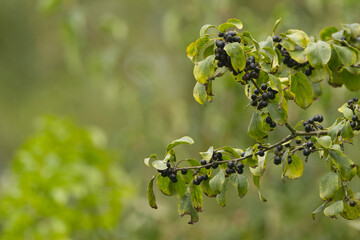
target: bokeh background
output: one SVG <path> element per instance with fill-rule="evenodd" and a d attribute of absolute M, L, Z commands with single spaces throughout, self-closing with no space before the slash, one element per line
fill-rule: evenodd
<path fill-rule="evenodd" d="M 192 73 L 193 64 L 186 58 L 185 47 L 197 38 L 200 27 L 208 23 L 217 25 L 232 17 L 239 18 L 256 39 L 261 40 L 270 34 L 275 20 L 282 17 L 278 32 L 291 28 L 299 28 L 315 36 L 323 27 L 358 22 L 360 14 L 360 0 L 222 0 L 189 0 L 185 1 L 157 0 L 102 0 L 0 0 L 0 166 L 1 180 L 0 203 L 0 239 L 250 239 L 357 239 L 360 234 L 360 222 L 328 219 L 320 214 L 314 222 L 309 214 L 322 203 L 318 195 L 318 182 L 327 169 L 317 157 L 311 157 L 302 179 L 281 183 L 279 169 L 271 165 L 262 180 L 263 195 L 268 199 L 267 203 L 260 203 L 253 185 L 245 198 L 240 200 L 232 190 L 228 191 L 226 208 L 220 208 L 214 199 L 205 199 L 205 212 L 200 215 L 200 222 L 188 226 L 187 219 L 177 216 L 177 199 L 167 197 L 156 191 L 159 210 L 150 209 L 146 199 L 146 185 L 154 171 L 143 164 L 143 159 L 152 153 L 164 154 L 167 143 L 185 135 L 194 137 L 194 146 L 179 147 L 180 157 L 194 157 L 212 145 L 216 147 L 227 145 L 243 148 L 254 142 L 245 134 L 252 110 L 248 109 L 243 87 L 227 76 L 216 81 L 214 102 L 204 107 L 196 103 L 192 96 L 192 89 L 195 83 Z M 322 98 L 314 103 L 310 111 L 306 112 L 290 104 L 290 123 L 317 113 L 325 116 L 325 127 L 338 117 L 336 109 L 351 97 L 360 95 L 344 88 L 334 89 L 325 84 Z M 359 164 L 358 149 L 360 142 L 358 137 L 345 151 Z M 286 133 L 278 128 L 269 139 L 277 139 Z M 359 180 L 355 179 L 354 190 L 359 191 Z"/>

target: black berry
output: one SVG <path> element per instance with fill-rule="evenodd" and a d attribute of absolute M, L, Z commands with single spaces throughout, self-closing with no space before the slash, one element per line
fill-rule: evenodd
<path fill-rule="evenodd" d="M 356 202 L 352 200 L 352 201 L 349 202 L 349 204 L 351 207 L 355 207 L 356 206 Z"/>
<path fill-rule="evenodd" d="M 351 128 L 355 128 L 356 126 L 356 122 L 351 122 L 350 124 Z"/>
<path fill-rule="evenodd" d="M 262 83 L 260 87 L 264 92 L 267 88 L 267 84 L 263 83 L 263 85 Z"/>
<path fill-rule="evenodd" d="M 305 125 L 304 129 L 305 129 L 306 132 L 310 132 L 311 130 L 311 126 L 309 125 Z"/>
<path fill-rule="evenodd" d="M 177 177 L 175 173 L 171 173 L 169 176 L 170 180 L 174 183 L 178 182 L 177 181 Z"/>
<path fill-rule="evenodd" d="M 353 102 L 358 102 L 359 99 L 356 97 L 354 97 L 353 100 Z"/>
<path fill-rule="evenodd" d="M 288 164 L 291 164 L 292 163 L 292 159 L 290 155 L 289 154 L 287 158 Z"/>
<path fill-rule="evenodd" d="M 251 97 L 252 100 L 256 100 L 257 96 L 258 95 L 252 94 Z"/>
<path fill-rule="evenodd" d="M 276 127 L 276 123 L 275 122 L 271 122 L 270 125 L 271 128 L 275 128 Z"/>
<path fill-rule="evenodd" d="M 269 116 L 265 118 L 265 122 L 269 124 L 272 122 L 272 118 Z"/>
<path fill-rule="evenodd" d="M 257 154 L 262 157 L 264 156 L 264 151 L 258 151 Z"/>
<path fill-rule="evenodd" d="M 281 162 L 281 156 L 275 156 L 274 160 L 274 164 L 276 165 L 279 165 Z"/>
<path fill-rule="evenodd" d="M 183 175 L 187 174 L 187 169 L 182 169 L 181 172 Z"/>
<path fill-rule="evenodd" d="M 301 144 L 302 141 L 300 140 L 295 140 L 296 144 Z"/>
<path fill-rule="evenodd" d="M 208 162 L 204 159 L 203 158 L 200 162 L 201 165 L 206 165 L 207 163 Z"/>
<path fill-rule="evenodd" d="M 309 148 L 313 146 L 313 143 L 310 139 L 306 144 L 307 148 L 308 146 Z"/>
<path fill-rule="evenodd" d="M 353 115 L 352 118 L 353 121 L 357 121 L 358 120 L 358 116 L 357 115 Z"/>
<path fill-rule="evenodd" d="M 232 169 L 234 166 L 235 165 L 233 161 L 229 161 L 227 164 L 228 168 Z"/>
<path fill-rule="evenodd" d="M 202 182 L 201 181 L 200 182 L 197 178 L 193 180 L 193 184 L 196 185 L 198 185 Z"/>
<path fill-rule="evenodd" d="M 202 175 L 203 182 L 204 180 L 205 182 L 208 178 L 208 175 L 206 174 Z"/>
<path fill-rule="evenodd" d="M 224 48 L 225 44 L 222 40 L 218 40 L 217 42 L 216 40 L 216 46 L 219 48 Z"/>
<path fill-rule="evenodd" d="M 277 151 L 281 152 L 283 150 L 283 146 L 281 145 L 280 145 L 276 147 Z"/>
<path fill-rule="evenodd" d="M 303 155 L 305 156 L 309 156 L 311 152 L 310 149 L 306 148 L 304 148 L 303 151 Z"/>

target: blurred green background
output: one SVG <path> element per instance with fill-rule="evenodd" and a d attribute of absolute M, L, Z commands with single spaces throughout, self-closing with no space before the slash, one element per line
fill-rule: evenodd
<path fill-rule="evenodd" d="M 247 29 L 260 41 L 270 34 L 275 20 L 282 17 L 278 32 L 291 28 L 299 28 L 315 36 L 323 27 L 358 22 L 360 14 L 360 0 L 255 0 L 251 1 L 233 0 L 190 0 L 186 1 L 154 0 L 115 1 L 73 0 L 0 0 L 0 154 L 1 158 L 0 227 L 0 239 L 290 239 L 357 239 L 360 233 L 360 221 L 332 220 L 320 215 L 314 222 L 309 214 L 322 203 L 318 195 L 319 178 L 327 171 L 317 157 L 311 157 L 302 179 L 283 184 L 280 179 L 280 169 L 271 165 L 262 180 L 262 189 L 268 203 L 260 203 L 253 185 L 246 197 L 240 200 L 232 190 L 228 191 L 226 208 L 219 207 L 214 199 L 205 199 L 205 212 L 200 215 L 200 222 L 192 226 L 177 215 L 177 199 L 167 197 L 156 191 L 159 210 L 153 210 L 147 205 L 146 186 L 154 171 L 143 164 L 143 159 L 152 153 L 164 154 L 167 143 L 184 135 L 194 137 L 194 146 L 179 148 L 181 157 L 193 157 L 211 145 L 218 147 L 225 145 L 243 148 L 254 142 L 245 134 L 252 110 L 245 108 L 248 103 L 244 95 L 243 87 L 227 76 L 215 81 L 214 102 L 205 107 L 196 103 L 192 96 L 192 89 L 195 83 L 192 73 L 193 64 L 186 58 L 185 47 L 197 38 L 200 27 L 208 23 L 217 25 L 232 17 L 240 18 Z M 317 113 L 325 115 L 325 127 L 338 117 L 336 109 L 349 98 L 360 94 L 350 92 L 344 88 L 332 89 L 325 83 L 323 97 L 306 112 L 290 104 L 290 122 L 294 123 L 300 118 L 307 118 Z M 357 146 L 360 142 L 358 138 L 345 151 L 359 164 Z M 284 135 L 285 131 L 277 129 L 269 139 L 275 139 Z M 358 180 L 353 187 L 358 192 L 360 186 Z"/>

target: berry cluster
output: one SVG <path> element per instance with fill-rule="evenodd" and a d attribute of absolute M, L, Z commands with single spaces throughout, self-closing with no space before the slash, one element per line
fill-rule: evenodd
<path fill-rule="evenodd" d="M 262 91 L 261 96 L 259 89 L 255 89 L 253 94 L 251 96 L 252 101 L 251 104 L 252 106 L 257 107 L 258 110 L 260 110 L 266 107 L 267 107 L 269 99 L 270 100 L 275 99 L 275 96 L 278 92 L 270 87 L 266 86 L 268 85 L 264 83 L 262 84 L 261 84 L 260 88 Z"/>
<path fill-rule="evenodd" d="M 236 172 L 239 174 L 243 174 L 244 164 L 240 162 L 241 163 L 238 163 L 235 167 L 235 163 L 234 161 L 230 161 L 227 163 L 227 167 L 229 167 L 225 170 L 226 174 L 230 175 Z"/>
<path fill-rule="evenodd" d="M 354 97 L 354 98 L 348 101 L 348 108 L 349 108 L 353 111 L 354 115 L 352 117 L 352 121 L 350 121 L 350 124 L 353 129 L 358 125 L 359 125 L 359 119 L 355 112 L 356 108 L 355 110 L 355 103 L 357 103 L 359 101 L 357 97 Z"/>
<path fill-rule="evenodd" d="M 314 130 L 318 129 L 322 130 L 324 128 L 320 125 L 315 123 L 318 122 L 320 123 L 323 122 L 323 116 L 321 115 L 316 115 L 312 118 L 307 119 L 309 120 L 303 122 L 303 125 L 306 132 L 316 131 Z M 308 140 L 306 137 L 305 138 Z"/>
<path fill-rule="evenodd" d="M 283 62 L 288 68 L 292 68 L 296 69 L 301 68 L 308 66 L 308 67 L 304 72 L 306 76 L 311 76 L 314 68 L 307 62 L 303 63 L 298 63 L 296 60 L 292 59 L 290 55 L 286 49 L 281 47 L 281 45 L 278 45 L 278 48 L 280 48 L 280 52 L 283 57 Z"/>
<path fill-rule="evenodd" d="M 265 123 L 266 121 L 267 125 L 268 123 L 271 128 L 275 128 L 276 127 L 276 123 L 274 122 L 270 116 L 269 116 L 265 118 Z"/>
<path fill-rule="evenodd" d="M 158 170 L 158 172 L 162 174 L 160 175 L 164 177 L 169 177 L 170 180 L 174 183 L 178 182 L 177 181 L 177 177 L 176 173 L 171 167 L 170 162 L 167 162 L 167 169 L 163 170 Z"/>
<path fill-rule="evenodd" d="M 237 36 L 235 31 L 231 31 L 227 32 L 224 33 L 220 32 L 219 32 L 218 36 L 223 38 L 225 40 L 217 40 L 216 43 L 217 48 L 215 50 L 215 59 L 218 60 L 217 66 L 220 67 L 227 67 L 234 75 L 238 75 L 239 73 L 232 67 L 231 58 L 226 52 L 223 48 L 229 43 L 236 42 L 240 43 L 241 42 L 241 38 Z"/>
<path fill-rule="evenodd" d="M 311 152 L 315 150 L 317 148 L 313 145 L 315 144 L 310 140 L 308 140 L 308 141 L 305 145 L 304 149 L 303 150 L 303 155 L 305 156 L 309 156 Z"/>
<path fill-rule="evenodd" d="M 274 152 L 276 156 L 274 158 L 274 164 L 277 165 L 281 164 L 284 152 L 283 149 L 284 151 L 284 146 L 282 145 L 280 145 L 276 147 Z M 288 154 L 287 159 L 288 164 L 291 164 L 292 162 L 292 158 L 290 154 L 289 156 Z M 285 146 L 286 148 L 290 148 L 291 146 L 290 144 L 286 144 Z"/>
<path fill-rule="evenodd" d="M 200 185 L 202 181 L 206 181 L 208 179 L 208 175 L 207 174 L 203 174 L 203 175 L 196 176 L 198 177 L 194 179 L 193 182 L 194 185 Z"/>
<path fill-rule="evenodd" d="M 242 78 L 244 81 L 248 81 L 252 79 L 257 79 L 259 76 L 259 72 L 260 74 L 261 69 L 259 65 L 255 60 L 255 58 L 254 56 L 250 56 L 246 61 L 246 66 L 244 70 L 245 72 Z"/>

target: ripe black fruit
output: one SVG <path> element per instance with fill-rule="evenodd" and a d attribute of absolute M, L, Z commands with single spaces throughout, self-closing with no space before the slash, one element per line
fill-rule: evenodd
<path fill-rule="evenodd" d="M 238 174 L 242 174 L 243 172 L 243 168 L 237 168 L 236 170 Z"/>
<path fill-rule="evenodd" d="M 350 124 L 351 128 L 355 128 L 356 126 L 356 122 L 351 122 Z"/>
<path fill-rule="evenodd" d="M 321 115 L 319 115 L 320 119 L 319 118 L 318 122 L 323 122 L 323 116 Z"/>
<path fill-rule="evenodd" d="M 313 71 L 309 68 L 310 69 L 305 70 L 305 75 L 307 76 L 311 76 L 312 72 Z"/>
<path fill-rule="evenodd" d="M 222 159 L 222 153 L 218 152 L 216 154 L 218 160 L 221 161 Z"/>
<path fill-rule="evenodd" d="M 283 150 L 283 146 L 281 145 L 280 145 L 276 147 L 277 151 L 281 152 Z"/>
<path fill-rule="evenodd" d="M 306 144 L 307 148 L 308 146 L 309 148 L 313 146 L 313 143 L 310 139 Z"/>
<path fill-rule="evenodd" d="M 316 121 L 319 122 L 320 118 L 320 116 L 319 115 L 315 115 L 313 118 L 315 122 Z"/>
<path fill-rule="evenodd" d="M 230 175 L 232 173 L 231 169 L 228 168 L 224 171 L 226 171 L 226 174 Z"/>
<path fill-rule="evenodd" d="M 234 166 L 235 165 L 233 161 L 229 161 L 227 164 L 228 168 L 232 169 Z"/>
<path fill-rule="evenodd" d="M 177 178 L 176 173 L 171 173 L 169 176 L 170 180 L 174 183 L 176 183 L 177 182 Z"/>
<path fill-rule="evenodd" d="M 258 97 L 254 94 L 252 94 L 251 97 L 252 100 L 254 100 Z"/>
<path fill-rule="evenodd" d="M 251 62 L 249 63 L 255 62 L 255 57 L 253 56 L 251 56 L 247 59 Z"/>
<path fill-rule="evenodd" d="M 265 118 L 265 122 L 269 124 L 272 122 L 272 118 L 269 116 Z"/>
<path fill-rule="evenodd" d="M 251 71 L 250 74 L 250 78 L 252 78 L 256 79 L 260 76 L 259 75 L 256 71 Z"/>
<path fill-rule="evenodd" d="M 271 128 L 275 128 L 276 127 L 276 123 L 275 122 L 271 122 L 270 125 Z"/>
<path fill-rule="evenodd" d="M 251 104 L 253 106 L 257 106 L 257 101 L 255 100 L 256 101 L 252 101 Z"/>
<path fill-rule="evenodd" d="M 249 73 L 245 73 L 243 77 L 241 78 L 246 81 L 247 81 L 251 79 L 250 76 L 250 74 Z M 254 91 L 254 93 L 255 93 L 255 92 Z"/>
<path fill-rule="evenodd" d="M 224 33 L 220 32 L 218 34 L 219 37 L 223 37 L 224 35 Z"/>
<path fill-rule="evenodd" d="M 224 48 L 225 44 L 222 40 L 218 40 L 216 43 L 216 46 L 219 48 Z"/>
<path fill-rule="evenodd" d="M 216 152 L 213 152 L 213 154 L 212 159 L 216 161 L 217 159 L 218 161 L 218 157 Z"/>
<path fill-rule="evenodd" d="M 196 185 L 198 185 L 202 182 L 201 181 L 200 182 L 197 178 L 193 180 L 193 184 Z"/>
<path fill-rule="evenodd" d="M 260 87 L 264 92 L 267 88 L 267 84 L 263 83 L 263 85 L 262 83 Z"/>
<path fill-rule="evenodd" d="M 276 165 L 279 165 L 281 162 L 281 156 L 275 156 L 274 160 L 274 164 Z"/>
<path fill-rule="evenodd" d="M 310 149 L 306 148 L 304 148 L 303 151 L 303 155 L 305 156 L 309 156 L 311 152 Z"/>
<path fill-rule="evenodd" d="M 241 38 L 239 37 L 235 37 L 234 36 L 233 41 L 236 42 L 240 43 L 241 42 Z"/>
<path fill-rule="evenodd" d="M 301 144 L 302 141 L 300 140 L 295 140 L 296 144 Z"/>
<path fill-rule="evenodd" d="M 356 97 L 354 97 L 353 100 L 353 102 L 358 102 L 359 99 Z"/>
<path fill-rule="evenodd" d="M 261 151 L 261 150 L 257 152 L 258 155 L 262 157 L 264 156 L 264 151 Z"/>
<path fill-rule="evenodd" d="M 256 66 L 255 63 L 250 63 L 249 66 L 250 69 L 253 70 L 254 70 Z"/>
<path fill-rule="evenodd" d="M 267 100 L 269 98 L 269 94 L 266 92 L 265 94 L 264 92 L 261 96 L 263 100 Z"/>
<path fill-rule="evenodd" d="M 281 37 L 277 35 L 274 35 L 272 38 L 274 42 L 280 42 L 281 41 Z"/>
<path fill-rule="evenodd" d="M 305 129 L 306 132 L 310 132 L 311 130 L 311 126 L 309 125 L 305 125 L 304 129 Z"/>
<path fill-rule="evenodd" d="M 208 175 L 206 174 L 202 175 L 203 182 L 204 180 L 205 182 L 208 178 Z"/>
<path fill-rule="evenodd" d="M 203 158 L 200 162 L 201 165 L 206 165 L 207 163 L 208 162 L 204 159 Z"/>
<path fill-rule="evenodd" d="M 181 172 L 183 175 L 187 174 L 187 169 L 182 169 Z"/>
<path fill-rule="evenodd" d="M 267 102 L 263 100 L 261 100 L 259 104 L 259 108 L 263 108 L 267 106 Z"/>
<path fill-rule="evenodd" d="M 348 105 L 351 105 L 355 102 L 353 100 L 349 100 L 348 103 Z"/>
<path fill-rule="evenodd" d="M 214 169 L 218 168 L 218 164 L 217 163 L 213 163 L 212 166 L 213 170 Z"/>
<path fill-rule="evenodd" d="M 310 136 L 305 136 L 305 139 L 308 140 L 312 137 Z"/>
<path fill-rule="evenodd" d="M 290 155 L 289 154 L 287 158 L 288 164 L 291 164 L 292 163 L 292 159 Z"/>
<path fill-rule="evenodd" d="M 353 115 L 352 118 L 353 121 L 357 121 L 358 120 L 358 116 L 357 115 Z"/>
<path fill-rule="evenodd" d="M 352 200 L 352 201 L 349 202 L 349 204 L 351 207 L 355 207 L 356 206 L 356 202 Z"/>
<path fill-rule="evenodd" d="M 311 124 L 315 123 L 314 122 L 314 120 L 315 119 L 312 118 L 308 119 L 308 123 Z"/>
<path fill-rule="evenodd" d="M 260 93 L 258 89 L 255 89 L 254 92 L 254 94 L 258 95 Z"/>
<path fill-rule="evenodd" d="M 237 168 L 242 169 L 244 168 L 244 164 L 242 163 L 238 163 L 237 166 Z"/>
<path fill-rule="evenodd" d="M 220 60 L 217 64 L 218 68 L 219 66 L 220 68 L 225 66 L 226 65 L 222 62 Z"/>

